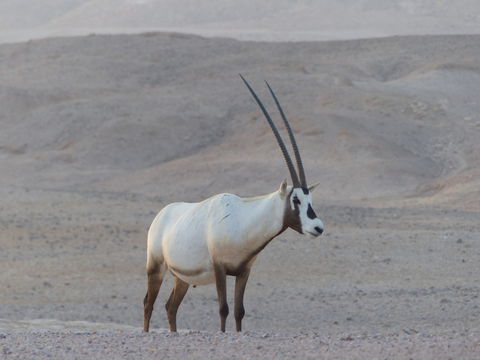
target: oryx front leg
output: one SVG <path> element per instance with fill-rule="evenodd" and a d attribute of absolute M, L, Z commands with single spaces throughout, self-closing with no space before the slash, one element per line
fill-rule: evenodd
<path fill-rule="evenodd" d="M 148 282 L 148 287 L 147 292 L 144 299 L 144 331 L 147 332 L 149 331 L 149 326 L 154 304 L 156 299 L 163 280 L 165 270 L 163 264 L 159 263 L 152 266 L 149 265 L 147 270 Z"/>
<path fill-rule="evenodd" d="M 235 300 L 234 309 L 234 313 L 236 324 L 236 329 L 238 332 L 242 331 L 242 327 L 241 323 L 245 313 L 243 302 L 244 294 L 250 271 L 250 269 L 245 269 L 241 274 L 236 277 L 235 288 L 235 295 L 234 302 Z"/>
<path fill-rule="evenodd" d="M 175 333 L 177 330 L 176 323 L 176 319 L 177 311 L 189 287 L 189 284 L 183 281 L 176 276 L 174 282 L 174 287 L 170 296 L 165 306 L 169 323 L 170 331 Z"/>
<path fill-rule="evenodd" d="M 214 269 L 216 285 L 219 308 L 219 312 L 221 321 L 221 332 L 225 332 L 226 319 L 228 315 L 229 311 L 226 294 L 226 271 L 224 265 L 215 264 Z"/>

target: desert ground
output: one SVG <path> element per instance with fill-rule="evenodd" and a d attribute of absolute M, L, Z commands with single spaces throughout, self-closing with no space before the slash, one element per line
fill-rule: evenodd
<path fill-rule="evenodd" d="M 175 358 L 456 359 L 478 359 L 480 352 L 480 141 L 480 35 L 390 37 L 367 40 L 286 43 L 252 42 L 169 33 L 147 33 L 139 35 L 99 35 L 41 40 L 0 45 L 0 289 L 0 357 L 7 359 Z M 171 278 L 163 284 L 152 319 L 152 333 L 142 334 L 147 229 L 159 209 L 173 201 L 200 201 L 216 193 L 231 192 L 246 197 L 275 191 L 288 173 L 271 131 L 237 74 L 243 73 L 279 120 L 263 81 L 267 79 L 277 93 L 294 128 L 310 183 L 322 182 L 314 196 L 314 208 L 327 227 L 323 235 L 313 240 L 289 230 L 270 243 L 255 262 L 246 291 L 244 333 L 236 334 L 232 314 L 227 321 L 227 334 L 219 333 L 215 286 L 191 287 L 178 313 L 179 335 L 169 334 L 164 306 L 172 286 Z M 227 290 L 232 305 L 233 277 Z"/>

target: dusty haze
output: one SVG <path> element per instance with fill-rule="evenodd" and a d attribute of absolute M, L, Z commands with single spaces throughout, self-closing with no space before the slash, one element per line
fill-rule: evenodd
<path fill-rule="evenodd" d="M 279 0 L 271 1 L 241 0 L 77 0 L 43 0 L 39 2 L 24 0 L 2 0 L 0 7 L 0 42 L 24 41 L 33 38 L 72 35 L 87 35 L 93 33 L 136 33 L 148 31 L 171 31 L 209 36 L 217 36 L 256 41 L 311 41 L 368 38 L 398 35 L 439 34 L 479 34 L 480 4 L 477 0 L 458 0 L 454 2 L 441 0 L 344 0 L 340 1 L 320 0 Z"/>

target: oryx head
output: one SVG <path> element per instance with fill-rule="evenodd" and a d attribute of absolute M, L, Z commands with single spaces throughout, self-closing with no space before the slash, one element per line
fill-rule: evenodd
<path fill-rule="evenodd" d="M 290 140 L 296 160 L 298 169 L 298 176 L 286 147 L 277 129 L 265 107 L 247 81 L 240 74 L 240 76 L 258 104 L 266 118 L 274 134 L 282 152 L 291 176 L 293 186 L 287 186 L 285 180 L 280 187 L 279 192 L 280 196 L 286 201 L 285 205 L 284 224 L 302 234 L 307 234 L 316 237 L 323 233 L 324 227 L 323 222 L 318 218 L 313 209 L 312 204 L 312 197 L 311 193 L 318 184 L 308 187 L 302 162 L 295 138 L 288 121 L 278 100 L 275 94 L 267 82 L 266 84 L 276 104 L 289 135 Z"/>

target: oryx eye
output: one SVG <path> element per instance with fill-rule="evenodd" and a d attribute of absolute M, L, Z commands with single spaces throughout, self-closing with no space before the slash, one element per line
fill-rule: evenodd
<path fill-rule="evenodd" d="M 300 200 L 296 197 L 294 197 L 293 202 L 295 204 L 300 205 L 301 204 Z"/>

